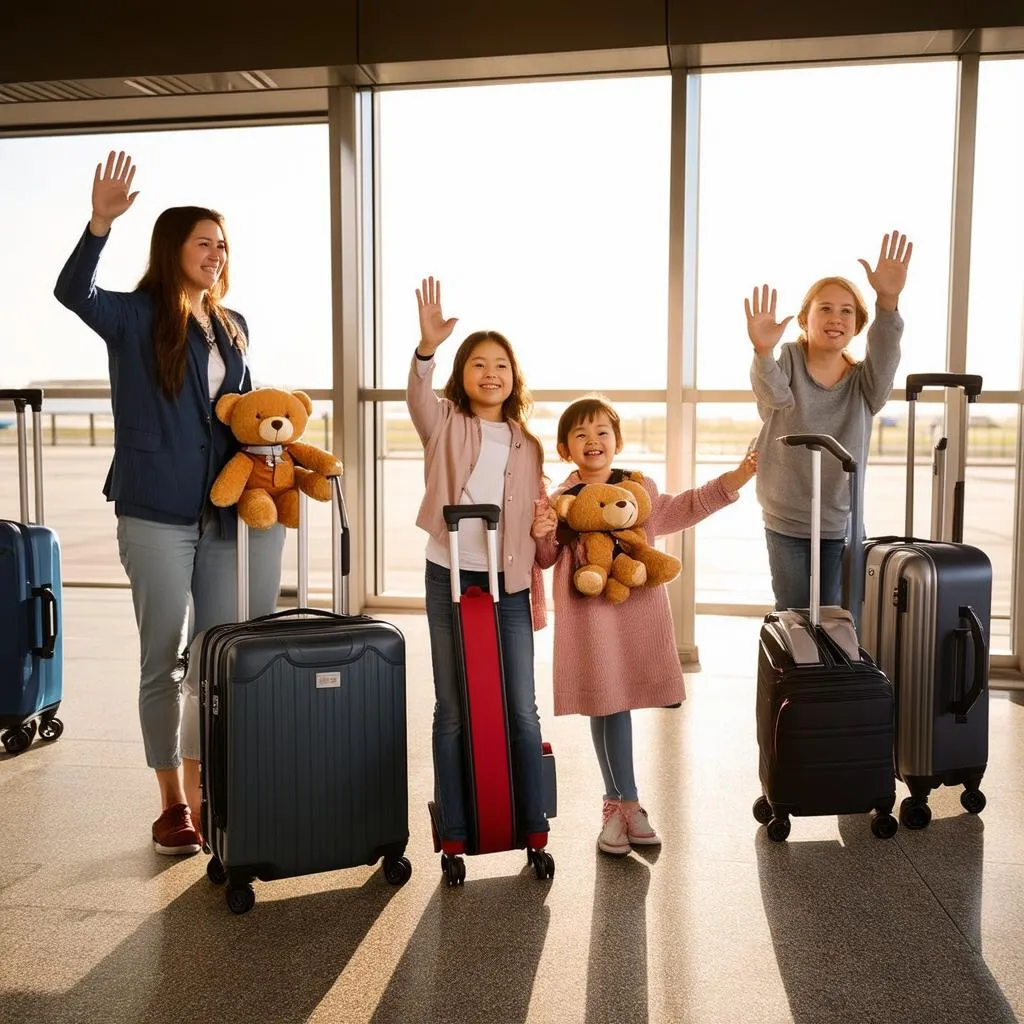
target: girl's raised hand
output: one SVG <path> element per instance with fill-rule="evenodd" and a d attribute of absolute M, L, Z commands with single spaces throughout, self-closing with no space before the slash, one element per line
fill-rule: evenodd
<path fill-rule="evenodd" d="M 907 237 L 895 230 L 890 234 L 886 234 L 883 238 L 877 264 L 873 271 L 865 259 L 858 260 L 865 270 L 869 283 L 875 292 L 878 304 L 881 308 L 891 311 L 896 309 L 898 298 L 906 282 L 908 267 L 913 249 L 913 242 L 908 242 Z"/>
<path fill-rule="evenodd" d="M 781 323 L 776 321 L 777 292 L 774 288 L 769 291 L 769 286 L 765 283 L 760 291 L 755 287 L 750 299 L 744 299 L 748 335 L 758 356 L 770 355 L 793 317 L 788 315 Z"/>
<path fill-rule="evenodd" d="M 750 480 L 756 474 L 758 459 L 758 452 L 753 449 L 749 449 L 737 468 L 722 475 L 722 481 L 727 491 L 736 492 Z"/>
<path fill-rule="evenodd" d="M 139 192 L 130 192 L 136 169 L 131 157 L 122 151 L 118 153 L 111 151 L 108 155 L 105 166 L 98 164 L 95 171 L 92 192 L 92 218 L 90 226 L 94 234 L 101 235 L 106 234 L 114 220 L 126 211 L 134 202 Z"/>
<path fill-rule="evenodd" d="M 431 355 L 441 343 L 450 336 L 459 318 L 444 319 L 441 308 L 441 283 L 430 277 L 422 280 L 422 289 L 416 289 L 418 305 L 421 339 L 417 350 L 424 356 Z"/>

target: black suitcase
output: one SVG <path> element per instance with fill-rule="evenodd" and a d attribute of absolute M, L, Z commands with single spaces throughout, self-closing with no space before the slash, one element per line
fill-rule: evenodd
<path fill-rule="evenodd" d="M 989 558 L 980 549 L 963 543 L 964 485 L 968 406 L 981 394 L 982 379 L 979 375 L 913 374 L 907 378 L 908 416 L 907 503 L 905 536 L 876 538 L 866 541 L 866 571 L 862 637 L 864 645 L 894 684 L 896 703 L 895 762 L 897 775 L 905 782 L 911 794 L 900 803 L 900 822 L 909 828 L 925 828 L 930 820 L 929 791 L 940 786 L 964 786 L 960 803 L 970 813 L 980 813 L 987 801 L 980 789 L 988 758 L 988 686 L 992 569 Z M 958 387 L 963 395 L 950 539 L 945 542 L 944 483 L 947 449 L 945 437 L 934 448 L 931 541 L 913 538 L 915 408 L 920 391 L 927 386 Z"/>
<path fill-rule="evenodd" d="M 446 505 L 442 512 L 449 532 L 449 566 L 459 567 L 458 528 L 463 520 L 483 519 L 487 527 L 488 591 L 474 586 L 462 593 L 459 569 L 451 572 L 453 630 L 458 653 L 464 775 L 464 794 L 468 831 L 465 853 L 472 855 L 526 849 L 528 862 L 540 880 L 554 878 L 555 862 L 548 850 L 528 848 L 520 823 L 519 803 L 509 739 L 512 731 L 506 704 L 499 624 L 498 581 L 496 534 L 501 509 L 495 505 Z M 442 853 L 435 803 L 428 802 L 434 850 L 441 854 L 441 872 L 449 886 L 461 886 L 465 879 L 465 864 L 462 855 Z M 549 819 L 556 815 L 556 785 L 555 760 L 550 743 L 541 743 L 545 813 Z"/>
<path fill-rule="evenodd" d="M 44 526 L 41 427 L 42 389 L 0 390 L 0 400 L 13 402 L 16 411 L 20 508 L 20 520 L 0 520 L 0 709 L 0 739 L 7 754 L 16 755 L 28 749 L 37 733 L 42 740 L 54 741 L 63 733 L 63 722 L 56 717 L 63 695 L 63 634 L 61 548 L 56 532 Z M 35 522 L 30 521 L 28 494 L 28 450 L 25 417 L 27 405 L 32 408 L 35 500 Z"/>
<path fill-rule="evenodd" d="M 784 841 L 790 833 L 790 816 L 855 814 L 876 811 L 870 826 L 877 838 L 891 838 L 898 825 L 891 812 L 896 800 L 892 754 L 894 705 L 892 684 L 859 646 L 852 614 L 843 608 L 819 608 L 820 580 L 820 461 L 823 448 L 839 459 L 850 476 L 854 536 L 860 535 L 857 468 L 850 454 L 829 435 L 795 434 L 777 439 L 786 444 L 811 448 L 815 487 L 811 545 L 810 609 L 769 613 L 760 632 L 756 715 L 761 793 L 752 810 L 772 841 Z"/>
<path fill-rule="evenodd" d="M 255 902 L 252 879 L 268 880 L 374 863 L 382 858 L 386 880 L 400 886 L 411 876 L 411 866 L 404 853 L 409 838 L 404 638 L 395 626 L 363 616 L 350 616 L 304 608 L 306 524 L 304 495 L 299 531 L 300 569 L 300 609 L 211 628 L 193 642 L 189 670 L 198 668 L 202 794 L 202 830 L 212 854 L 207 873 L 213 883 L 227 882 L 227 902 L 233 913 L 246 913 Z M 335 479 L 335 582 L 348 571 L 347 526 L 340 486 Z M 239 521 L 240 619 L 245 619 L 248 589 L 246 527 Z"/>

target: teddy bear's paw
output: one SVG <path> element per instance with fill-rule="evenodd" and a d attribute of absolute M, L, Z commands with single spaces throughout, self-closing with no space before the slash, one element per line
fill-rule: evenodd
<path fill-rule="evenodd" d="M 614 579 L 609 579 L 605 591 L 605 596 L 608 601 L 613 604 L 619 604 L 625 601 L 630 595 L 630 589 Z"/>
<path fill-rule="evenodd" d="M 277 509 L 274 502 L 266 491 L 261 489 L 254 489 L 243 493 L 238 500 L 238 514 L 241 519 L 250 526 L 257 529 L 267 529 L 275 524 L 278 520 Z"/>
<path fill-rule="evenodd" d="M 602 571 L 595 567 L 582 567 L 574 574 L 574 583 L 577 590 L 587 596 L 593 596 L 600 594 L 605 585 L 606 577 Z"/>
<path fill-rule="evenodd" d="M 302 491 L 315 500 L 326 502 L 331 500 L 332 487 L 329 480 L 324 476 L 315 472 L 310 472 L 302 475 L 299 481 L 299 485 Z"/>
<path fill-rule="evenodd" d="M 642 563 L 624 555 L 618 555 L 613 564 L 613 573 L 615 579 L 627 587 L 642 587 L 647 580 L 648 575 L 646 566 Z"/>

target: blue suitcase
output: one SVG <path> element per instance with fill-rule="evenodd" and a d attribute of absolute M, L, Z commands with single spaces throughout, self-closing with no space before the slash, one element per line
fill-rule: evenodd
<path fill-rule="evenodd" d="M 63 724 L 56 716 L 62 698 L 61 577 L 59 540 L 53 531 L 42 525 L 41 389 L 24 390 L 0 390 L 0 400 L 13 402 L 17 416 L 20 498 L 20 521 L 0 520 L 0 621 L 5 625 L 0 634 L 0 739 L 9 755 L 19 754 L 28 748 L 37 734 L 44 740 L 55 740 L 62 734 Z M 29 523 L 27 447 L 25 416 L 26 405 L 32 407 L 36 510 L 36 523 Z"/>

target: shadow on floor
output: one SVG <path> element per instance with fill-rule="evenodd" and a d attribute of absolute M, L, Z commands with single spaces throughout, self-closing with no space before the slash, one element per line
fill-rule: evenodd
<path fill-rule="evenodd" d="M 909 836 L 911 844 L 928 846 L 946 884 L 940 888 L 900 843 L 902 828 L 894 840 L 877 840 L 869 833 L 867 816 L 839 817 L 841 841 L 772 843 L 763 827 L 758 830 L 755 845 L 762 899 L 781 977 L 795 1024 L 894 1022 L 1016 1024 L 1017 1019 L 979 952 L 983 850 L 981 822 L 963 817 L 934 821 L 924 833 Z M 800 819 L 794 819 L 793 835 L 797 834 Z"/>
<path fill-rule="evenodd" d="M 649 1020 L 646 903 L 650 880 L 650 869 L 644 861 L 633 856 L 613 857 L 598 853 L 596 860 L 596 868 L 587 977 L 586 1006 L 586 1024 L 645 1024 Z"/>
<path fill-rule="evenodd" d="M 115 1021 L 137 1024 L 180 1024 L 187 1021 L 245 1022 L 249 1024 L 288 1024 L 306 1021 L 334 984 L 396 890 L 377 870 L 360 886 L 273 901 L 270 884 L 261 887 L 255 909 L 246 915 L 233 916 L 226 906 L 221 888 L 213 890 L 206 878 L 190 887 L 162 912 L 154 915 L 66 993 L 50 995 L 12 991 L 5 994 L 3 1013 L 4 1024 Z"/>
<path fill-rule="evenodd" d="M 396 1024 L 400 1022 L 431 1024 L 497 1024 L 523 1024 L 527 1019 L 535 979 L 550 920 L 550 909 L 545 903 L 550 885 L 537 880 L 531 867 L 525 867 L 518 876 L 473 880 L 471 876 L 461 888 L 449 889 L 441 883 L 438 869 L 438 888 L 429 901 L 372 1018 L 373 1024 Z M 472 871 L 472 859 L 467 859 L 467 868 Z"/>

